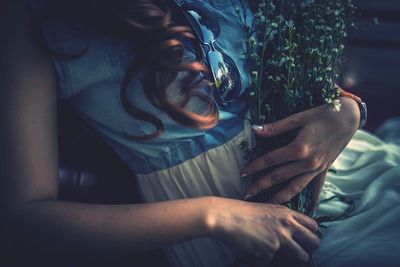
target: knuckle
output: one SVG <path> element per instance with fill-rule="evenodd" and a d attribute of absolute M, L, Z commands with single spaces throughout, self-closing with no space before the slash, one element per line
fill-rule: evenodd
<path fill-rule="evenodd" d="M 293 212 L 294 212 L 293 210 L 286 206 L 280 205 L 282 206 L 280 206 L 282 210 L 286 213 L 286 216 L 291 216 Z M 293 217 L 289 217 L 291 218 Z"/>
<path fill-rule="evenodd" d="M 308 157 L 309 155 L 309 147 L 303 144 L 300 144 L 296 145 L 294 149 L 294 153 L 301 159 L 304 159 Z"/>
<path fill-rule="evenodd" d="M 293 222 L 288 218 L 283 218 L 281 221 L 282 225 L 286 227 L 287 228 L 291 227 L 293 226 Z"/>
<path fill-rule="evenodd" d="M 288 207 L 281 205 L 271 204 L 269 204 L 274 206 L 274 208 L 278 214 L 277 217 L 280 218 L 287 217 L 288 212 L 290 212 L 290 209 Z"/>
<path fill-rule="evenodd" d="M 287 218 L 293 221 L 295 220 L 294 213 L 297 212 L 293 210 L 286 206 L 280 205 L 282 208 L 281 212 L 285 218 Z"/>
<path fill-rule="evenodd" d="M 277 123 L 276 122 L 272 122 L 270 123 L 265 125 L 264 130 L 265 133 L 267 134 L 274 133 L 276 131 L 277 127 Z"/>
<path fill-rule="evenodd" d="M 278 234 L 280 238 L 280 240 L 287 240 L 291 238 L 291 231 L 286 228 L 287 227 L 282 227 L 283 225 L 282 226 L 282 222 L 281 220 L 281 225 L 278 230 Z"/>
<path fill-rule="evenodd" d="M 283 178 L 283 177 L 282 173 L 273 173 L 271 176 L 271 181 L 275 184 L 282 182 Z"/>
<path fill-rule="evenodd" d="M 313 170 L 317 169 L 321 167 L 321 160 L 318 158 L 315 158 L 311 159 L 308 163 L 308 167 Z"/>
<path fill-rule="evenodd" d="M 286 208 L 289 210 L 287 210 L 287 214 L 286 216 L 291 220 L 293 221 L 291 222 L 296 221 L 295 216 L 294 218 L 294 214 L 296 211 L 289 209 L 291 208 Z"/>
<path fill-rule="evenodd" d="M 274 163 L 274 158 L 268 155 L 266 156 L 264 156 L 263 161 L 264 165 L 270 165 Z"/>
<path fill-rule="evenodd" d="M 317 222 L 313 219 L 311 219 L 311 225 L 313 232 L 316 232 L 317 231 L 319 226 Z"/>

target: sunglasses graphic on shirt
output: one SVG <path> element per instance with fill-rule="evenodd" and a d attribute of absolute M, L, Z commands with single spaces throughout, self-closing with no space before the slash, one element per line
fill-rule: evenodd
<path fill-rule="evenodd" d="M 214 88 L 212 88 L 212 96 L 217 105 L 221 108 L 227 107 L 240 96 L 241 88 L 241 81 L 238 69 L 232 58 L 222 51 L 221 47 L 218 44 L 218 38 L 220 34 L 220 27 L 218 22 L 212 14 L 200 4 L 196 3 L 186 3 L 183 1 L 176 0 L 174 1 L 182 11 L 185 17 L 192 29 L 200 45 L 202 56 L 202 60 L 209 69 L 211 74 L 210 80 L 214 82 Z"/>

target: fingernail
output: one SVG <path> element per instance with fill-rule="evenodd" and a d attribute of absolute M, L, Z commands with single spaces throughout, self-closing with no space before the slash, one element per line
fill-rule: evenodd
<path fill-rule="evenodd" d="M 261 131 L 265 128 L 261 125 L 252 125 L 252 129 L 256 131 Z"/>
<path fill-rule="evenodd" d="M 244 178 L 248 176 L 248 174 L 247 173 L 243 173 L 239 176 L 242 178 Z"/>
<path fill-rule="evenodd" d="M 252 194 L 247 194 L 244 198 L 245 202 L 246 201 L 250 200 L 253 196 Z"/>

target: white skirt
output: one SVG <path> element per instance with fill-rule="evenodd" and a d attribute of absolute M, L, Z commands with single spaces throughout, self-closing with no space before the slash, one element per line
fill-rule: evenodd
<path fill-rule="evenodd" d="M 364 131 L 358 131 L 349 144 L 332 166 L 336 173 L 329 173 L 320 199 L 325 199 L 334 196 L 344 196 L 355 201 L 355 209 L 345 220 L 324 224 L 330 228 L 320 228 L 323 235 L 321 246 L 314 255 L 317 265 L 326 267 L 355 266 L 400 266 L 400 144 L 388 143 Z M 138 175 L 138 185 L 145 201 L 152 202 L 212 195 L 238 199 L 242 199 L 251 181 L 241 179 L 239 174 L 241 167 L 247 163 L 244 152 L 240 149 L 240 144 L 244 139 L 254 146 L 254 136 L 248 122 L 243 131 L 226 143 L 201 154 L 176 166 L 146 175 Z M 202 238 L 167 247 L 163 251 L 173 267 L 229 267 L 237 256 L 234 250 L 221 242 L 210 238 Z M 319 210 L 320 215 L 340 215 L 349 207 L 346 203 L 334 199 L 320 205 Z M 396 123 L 392 122 L 391 126 L 381 129 L 382 135 L 388 136 L 393 140 L 400 136 L 400 122 Z"/>

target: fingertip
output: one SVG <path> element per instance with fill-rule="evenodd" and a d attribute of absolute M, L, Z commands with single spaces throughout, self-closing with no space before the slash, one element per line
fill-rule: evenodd
<path fill-rule="evenodd" d="M 248 177 L 250 175 L 246 172 L 242 172 L 240 175 L 240 178 L 244 179 Z"/>
<path fill-rule="evenodd" d="M 264 125 L 254 125 L 252 126 L 252 130 L 253 130 L 255 134 L 263 137 L 269 137 L 271 135 L 268 130 L 270 128 L 268 124 Z"/>
<path fill-rule="evenodd" d="M 252 125 L 251 129 L 252 128 L 256 133 L 259 133 L 263 131 L 264 130 L 264 126 L 260 125 Z"/>
<path fill-rule="evenodd" d="M 301 262 L 302 260 L 303 264 L 307 264 L 309 262 L 310 256 L 307 252 L 303 252 L 305 253 L 302 253 L 301 258 Z"/>
<path fill-rule="evenodd" d="M 245 194 L 245 199 L 246 197 L 250 198 L 253 198 L 259 193 L 257 187 L 253 185 L 248 189 L 247 190 Z"/>
<path fill-rule="evenodd" d="M 317 222 L 313 219 L 311 217 L 312 221 L 310 225 L 309 230 L 314 233 L 316 233 L 318 230 L 319 226 Z"/>
<path fill-rule="evenodd" d="M 252 201 L 252 200 L 254 197 L 254 195 L 249 193 L 248 195 L 247 193 L 243 199 L 246 201 Z"/>

